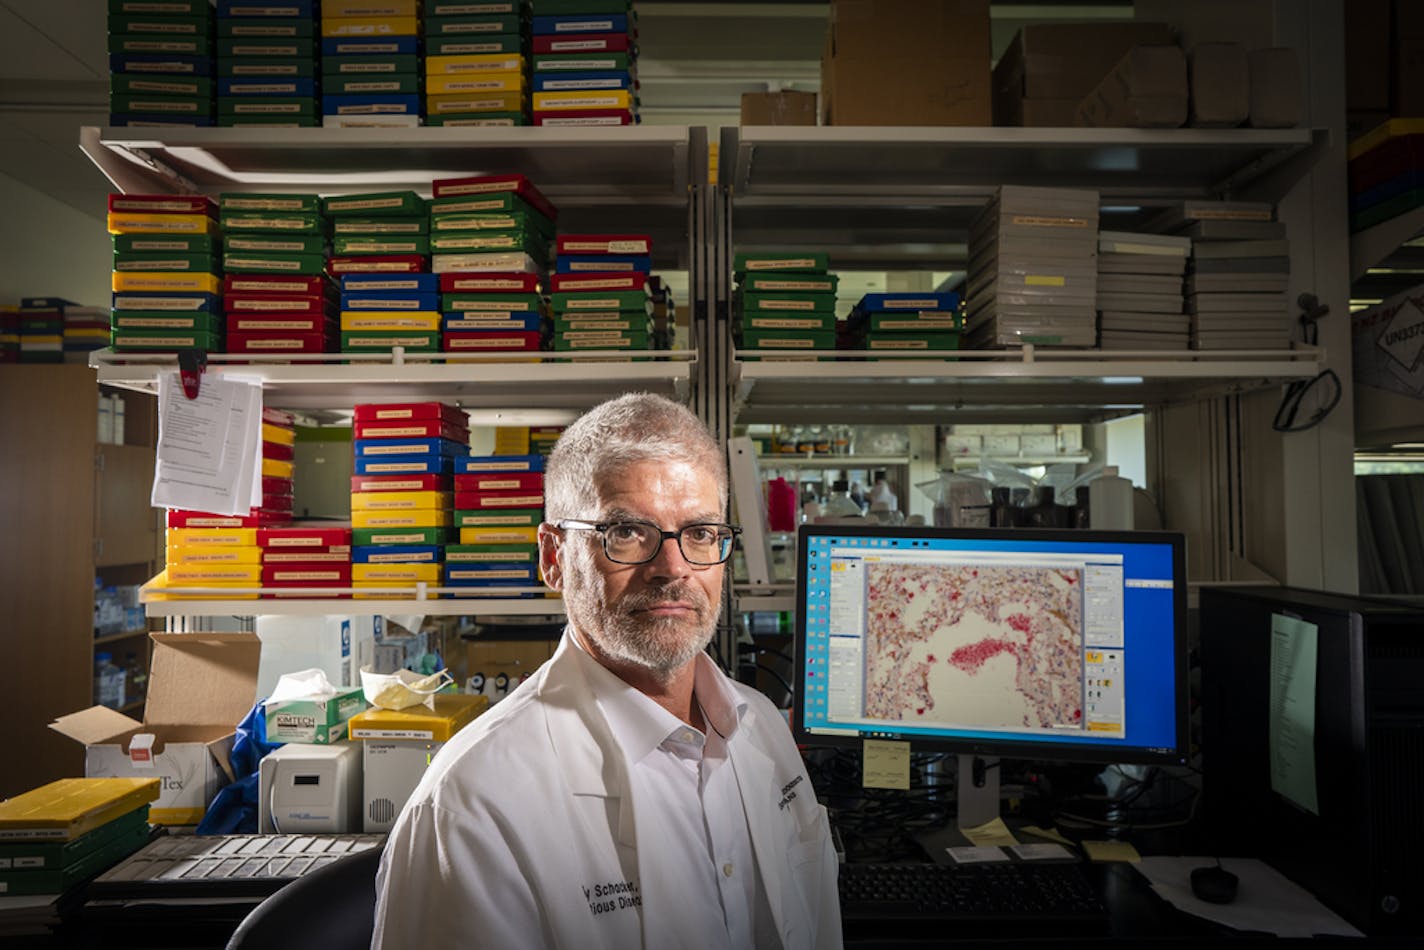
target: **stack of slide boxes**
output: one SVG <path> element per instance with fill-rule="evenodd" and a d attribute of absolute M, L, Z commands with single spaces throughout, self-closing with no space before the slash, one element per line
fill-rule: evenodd
<path fill-rule="evenodd" d="M 734 314 L 740 319 L 734 326 L 739 349 L 773 351 L 779 354 L 834 350 L 837 345 L 837 317 L 835 311 L 838 277 L 828 272 L 828 255 L 823 252 L 791 252 L 783 254 L 759 254 L 737 253 L 734 259 L 734 278 L 736 285 L 733 302 Z"/>
<path fill-rule="evenodd" d="M 528 45 L 527 4 L 522 0 L 473 3 L 456 0 L 427 0 L 425 25 L 426 67 L 426 112 L 428 125 L 522 126 L 529 124 L 527 85 Z"/>
<path fill-rule="evenodd" d="M 62 309 L 63 327 L 62 334 L 63 362 L 87 364 L 89 355 L 94 350 L 103 348 L 109 345 L 111 333 L 108 308 L 67 304 Z"/>
<path fill-rule="evenodd" d="M 1095 190 L 1004 186 L 971 225 L 966 293 L 966 344 L 977 349 L 1028 344 L 1091 347 L 1096 345 L 1097 236 L 1100 198 Z"/>
<path fill-rule="evenodd" d="M 1190 239 L 1182 237 L 1110 231 L 1100 231 L 1099 236 L 1097 302 L 1099 310 L 1099 344 L 1102 349 L 1186 350 L 1188 346 L 1188 322 L 1183 310 L 1182 282 L 1191 245 Z"/>
<path fill-rule="evenodd" d="M 218 311 L 221 267 L 216 242 L 219 229 L 216 204 L 206 196 L 110 194 L 107 224 L 114 246 L 111 311 L 112 345 L 116 351 L 146 351 L 169 352 L 193 348 L 214 352 L 223 350 L 223 334 Z"/>
<path fill-rule="evenodd" d="M 223 193 L 219 199 L 224 229 L 224 261 L 223 302 L 230 352 L 280 354 L 333 352 L 336 341 L 332 288 L 324 273 L 327 226 L 316 194 Z"/>
<path fill-rule="evenodd" d="M 892 292 L 865 294 L 853 309 L 846 322 L 842 348 L 855 350 L 940 351 L 957 351 L 961 325 L 959 293 L 951 292 Z"/>
<path fill-rule="evenodd" d="M 1163 228 L 1185 234 L 1192 239 L 1192 253 L 1186 284 L 1187 310 L 1190 316 L 1191 347 L 1200 350 L 1289 348 L 1292 325 L 1287 289 L 1290 269 L 1289 244 L 1283 223 L 1276 221 L 1273 205 L 1255 202 L 1191 201 L 1168 211 L 1159 222 Z"/>
<path fill-rule="evenodd" d="M 352 583 L 359 598 L 361 588 L 412 588 L 419 584 L 438 586 L 442 579 L 443 554 L 452 520 L 452 471 L 455 464 L 468 456 L 468 417 L 458 406 L 437 402 L 393 404 L 357 404 L 354 409 L 354 470 L 351 500 L 353 539 Z M 372 590 L 368 596 L 387 599 L 392 593 Z"/>
<path fill-rule="evenodd" d="M 291 414 L 264 406 L 262 414 L 261 504 L 241 516 L 172 508 L 166 511 L 166 563 L 165 588 L 223 588 L 223 597 L 256 598 L 255 588 L 263 582 L 264 552 L 262 533 L 289 525 L 292 519 L 295 427 Z M 163 595 L 173 600 L 216 596 L 209 594 L 169 594 Z"/>
<path fill-rule="evenodd" d="M 542 345 L 544 326 L 542 299 L 539 293 L 540 275 L 546 270 L 550 243 L 554 233 L 553 209 L 529 183 L 505 178 L 436 183 L 442 196 L 431 201 L 431 250 L 443 267 L 452 260 L 462 269 L 441 273 L 443 349 L 448 352 L 487 352 L 538 351 Z M 480 191 L 484 186 L 511 190 Z"/>
<path fill-rule="evenodd" d="M 109 0 L 108 49 L 110 56 L 110 124 L 114 126 L 212 126 L 214 118 L 212 7 L 209 0 Z"/>
<path fill-rule="evenodd" d="M 536 125 L 628 125 L 639 121 L 636 70 L 636 15 L 629 0 L 534 0 L 531 24 L 534 67 L 533 117 Z"/>
<path fill-rule="evenodd" d="M 20 361 L 20 352 L 19 333 L 20 321 L 18 307 L 14 305 L 0 305 L 0 363 L 15 363 Z"/>
<path fill-rule="evenodd" d="M 421 125 L 421 0 L 322 0 L 322 125 L 327 126 L 392 126 L 415 127 Z"/>
<path fill-rule="evenodd" d="M 143 847 L 150 841 L 149 803 L 157 799 L 160 785 L 158 778 L 65 778 L 9 798 L 0 807 L 0 893 L 7 897 L 27 895 L 57 895 L 65 893 Z"/>
<path fill-rule="evenodd" d="M 429 246 L 425 200 L 413 191 L 331 196 L 323 204 L 333 227 L 333 252 L 328 262 L 329 273 L 342 282 L 340 320 L 342 353 L 390 352 L 399 347 L 410 352 L 435 352 L 439 350 L 439 315 L 429 281 L 402 282 L 399 290 L 385 287 L 385 278 L 416 278 L 429 272 Z"/>
<path fill-rule="evenodd" d="M 511 597 L 538 597 L 539 591 L 520 590 L 538 585 L 537 527 L 543 519 L 543 454 L 472 456 L 457 460 L 455 479 L 455 523 L 459 530 L 459 542 L 446 548 L 445 585 L 466 588 L 471 595 Z"/>
<path fill-rule="evenodd" d="M 554 326 L 553 347 L 554 351 L 625 350 L 648 350 L 653 348 L 652 319 L 653 306 L 648 284 L 652 265 L 651 239 L 648 235 L 566 234 L 556 237 L 556 272 L 552 279 L 550 307 Z"/>
<path fill-rule="evenodd" d="M 287 0 L 279 5 L 264 0 L 220 0 L 218 7 L 218 77 L 217 84 L 218 124 L 222 126 L 256 125 L 274 127 L 308 127 L 317 125 L 317 52 L 315 0 Z"/>
<path fill-rule="evenodd" d="M 18 334 L 19 352 L 19 362 L 30 363 L 59 363 L 64 361 L 63 338 L 65 314 L 68 309 L 77 305 L 63 298 L 41 297 L 22 298 L 19 310 Z"/>
<path fill-rule="evenodd" d="M 482 3 L 466 3 L 453 0 L 432 0 L 427 4 L 425 104 L 428 125 L 520 126 L 529 125 L 527 11 L 524 0 Z"/>
<path fill-rule="evenodd" d="M 475 250 L 432 249 L 431 270 L 442 275 L 442 290 L 450 291 L 443 276 L 455 274 L 530 274 L 542 285 L 548 269 L 547 235 L 557 220 L 557 210 L 524 175 L 513 174 L 436 180 L 432 184 L 433 198 L 430 205 L 432 242 L 444 246 L 446 238 L 469 237 L 483 232 L 500 235 L 499 241 L 509 246 L 502 248 L 483 246 Z"/>

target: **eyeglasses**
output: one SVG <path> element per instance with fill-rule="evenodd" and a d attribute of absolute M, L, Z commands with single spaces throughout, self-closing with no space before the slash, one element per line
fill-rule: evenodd
<path fill-rule="evenodd" d="M 653 524 L 639 521 L 593 522 L 577 520 L 562 520 L 555 523 L 559 529 L 592 530 L 601 534 L 605 556 L 616 563 L 636 565 L 654 560 L 666 539 L 675 538 L 684 559 L 693 565 L 708 566 L 724 563 L 731 555 L 734 539 L 742 532 L 740 527 L 718 523 L 698 523 L 685 526 L 675 531 L 666 531 Z"/>

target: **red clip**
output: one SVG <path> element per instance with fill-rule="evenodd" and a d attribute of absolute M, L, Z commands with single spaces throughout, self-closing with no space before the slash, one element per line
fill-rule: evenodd
<path fill-rule="evenodd" d="M 207 365 L 207 356 L 206 351 L 198 349 L 183 349 L 177 353 L 181 381 L 185 395 L 188 399 L 195 399 L 199 394 L 202 375 Z"/>

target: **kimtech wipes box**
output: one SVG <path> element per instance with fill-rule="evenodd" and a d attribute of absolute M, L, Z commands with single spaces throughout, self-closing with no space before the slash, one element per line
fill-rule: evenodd
<path fill-rule="evenodd" d="M 160 795 L 150 808 L 150 822 L 178 826 L 198 823 L 217 792 L 233 778 L 229 757 L 235 728 L 254 705 L 260 643 L 253 633 L 152 633 L 153 651 L 144 720 L 140 722 L 105 706 L 96 706 L 58 718 L 49 727 L 86 745 L 85 777 L 160 778 Z"/>

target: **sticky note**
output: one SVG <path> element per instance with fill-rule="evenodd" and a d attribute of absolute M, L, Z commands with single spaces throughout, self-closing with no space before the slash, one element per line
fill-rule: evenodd
<path fill-rule="evenodd" d="M 1014 846 L 1011 850 L 1021 859 L 1026 861 L 1049 860 L 1069 860 L 1073 858 L 1072 852 L 1062 845 L 1054 843 L 1034 843 Z"/>
<path fill-rule="evenodd" d="M 964 847 L 946 847 L 946 851 L 957 864 L 1002 862 L 1010 860 L 1008 856 L 1001 847 L 984 846 Z"/>
<path fill-rule="evenodd" d="M 1082 846 L 1090 860 L 1097 862 L 1119 862 L 1136 863 L 1140 861 L 1140 856 L 1133 845 L 1127 842 L 1102 840 L 1082 841 Z"/>
<path fill-rule="evenodd" d="M 980 847 L 1010 847 L 1019 843 L 1009 830 L 1001 818 L 996 817 L 988 822 L 972 828 L 961 828 L 960 833 L 974 845 Z"/>
<path fill-rule="evenodd" d="M 863 787 L 909 790 L 910 748 L 909 743 L 887 740 L 865 740 L 863 750 Z"/>

